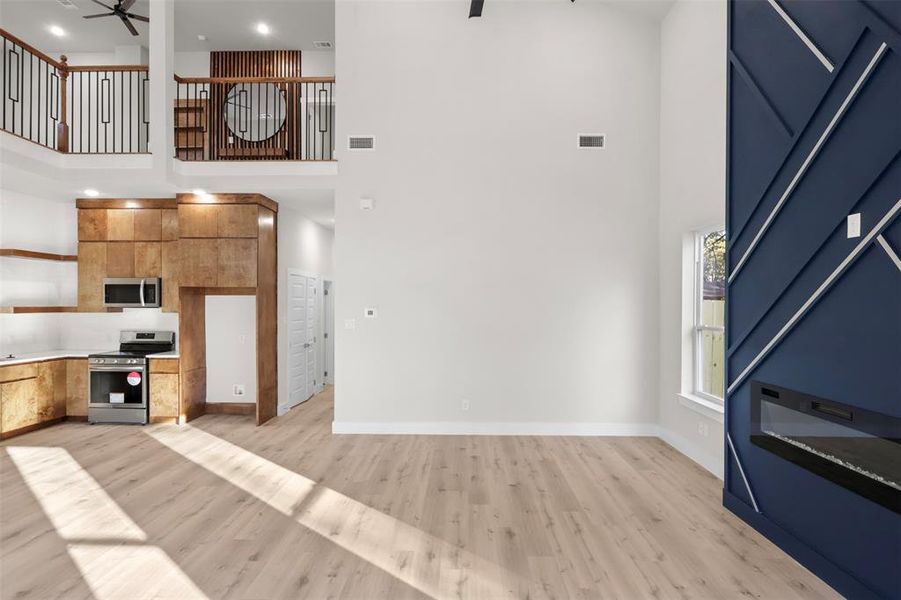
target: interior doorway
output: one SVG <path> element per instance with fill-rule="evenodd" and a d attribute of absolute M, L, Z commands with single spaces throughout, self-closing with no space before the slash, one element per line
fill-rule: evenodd
<path fill-rule="evenodd" d="M 321 362 L 321 278 L 317 275 L 307 273 L 291 268 L 288 273 L 288 332 L 288 409 L 305 401 L 318 392 L 323 384 Z"/>

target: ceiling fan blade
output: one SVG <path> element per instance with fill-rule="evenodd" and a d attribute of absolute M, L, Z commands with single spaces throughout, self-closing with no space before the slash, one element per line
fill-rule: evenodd
<path fill-rule="evenodd" d="M 114 16 L 116 14 L 113 12 L 109 12 L 111 13 L 106 13 L 98 14 L 83 16 L 84 19 L 92 19 L 102 17 Z"/>
<path fill-rule="evenodd" d="M 138 36 L 139 34 L 128 18 L 120 14 L 119 17 L 123 23 L 133 36 Z"/>
<path fill-rule="evenodd" d="M 120 0 L 118 4 L 118 8 L 124 12 L 128 11 L 134 4 L 137 0 Z"/>
<path fill-rule="evenodd" d="M 484 0 L 471 0 L 471 5 L 469 14 L 469 18 L 478 17 L 482 17 L 482 11 L 484 3 Z"/>
<path fill-rule="evenodd" d="M 131 13 L 126 13 L 126 16 L 133 19 L 148 23 L 150 22 L 150 18 Z"/>
<path fill-rule="evenodd" d="M 102 6 L 107 9 L 111 11 L 115 11 L 114 7 L 109 6 L 98 0 L 91 0 L 95 3 Z"/>

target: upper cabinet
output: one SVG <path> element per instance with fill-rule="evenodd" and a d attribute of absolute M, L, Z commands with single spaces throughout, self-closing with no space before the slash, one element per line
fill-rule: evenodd
<path fill-rule="evenodd" d="M 80 311 L 103 311 L 102 284 L 104 278 L 163 278 L 163 293 L 162 310 L 166 312 L 178 312 L 178 283 L 176 266 L 178 261 L 178 213 L 175 199 L 81 199 L 77 201 L 78 213 L 79 256 L 78 307 Z"/>
<path fill-rule="evenodd" d="M 259 258 L 275 251 L 261 240 L 261 223 L 272 222 L 278 205 L 257 194 L 218 194 L 202 201 L 189 193 L 174 199 L 82 199 L 77 201 L 78 211 L 79 257 L 78 307 L 80 311 L 100 311 L 104 309 L 102 294 L 103 278 L 161 278 L 163 312 L 179 312 L 179 287 L 204 288 L 224 288 L 246 290 L 258 287 Z"/>

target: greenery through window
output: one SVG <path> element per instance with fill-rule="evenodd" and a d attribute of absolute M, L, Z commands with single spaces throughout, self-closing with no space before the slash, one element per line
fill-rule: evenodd
<path fill-rule="evenodd" d="M 695 349 L 695 394 L 710 400 L 722 403 L 725 395 L 725 343 L 724 326 L 725 320 L 726 244 L 725 231 L 720 228 L 699 233 L 696 239 L 696 263 Z"/>

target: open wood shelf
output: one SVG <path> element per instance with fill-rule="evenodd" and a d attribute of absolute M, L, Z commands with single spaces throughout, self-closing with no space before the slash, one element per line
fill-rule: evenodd
<path fill-rule="evenodd" d="M 65 313 L 86 312 L 81 310 L 74 306 L 7 306 L 5 307 L 0 307 L 0 314 L 18 314 L 41 313 Z M 123 308 L 107 308 L 97 311 L 89 311 L 92 312 L 100 312 L 111 313 L 122 312 Z"/>
<path fill-rule="evenodd" d="M 20 249 L 11 249 L 0 249 L 0 256 L 23 258 L 31 259 L 57 261 L 70 262 L 77 262 L 77 255 L 66 255 L 43 252 Z"/>

